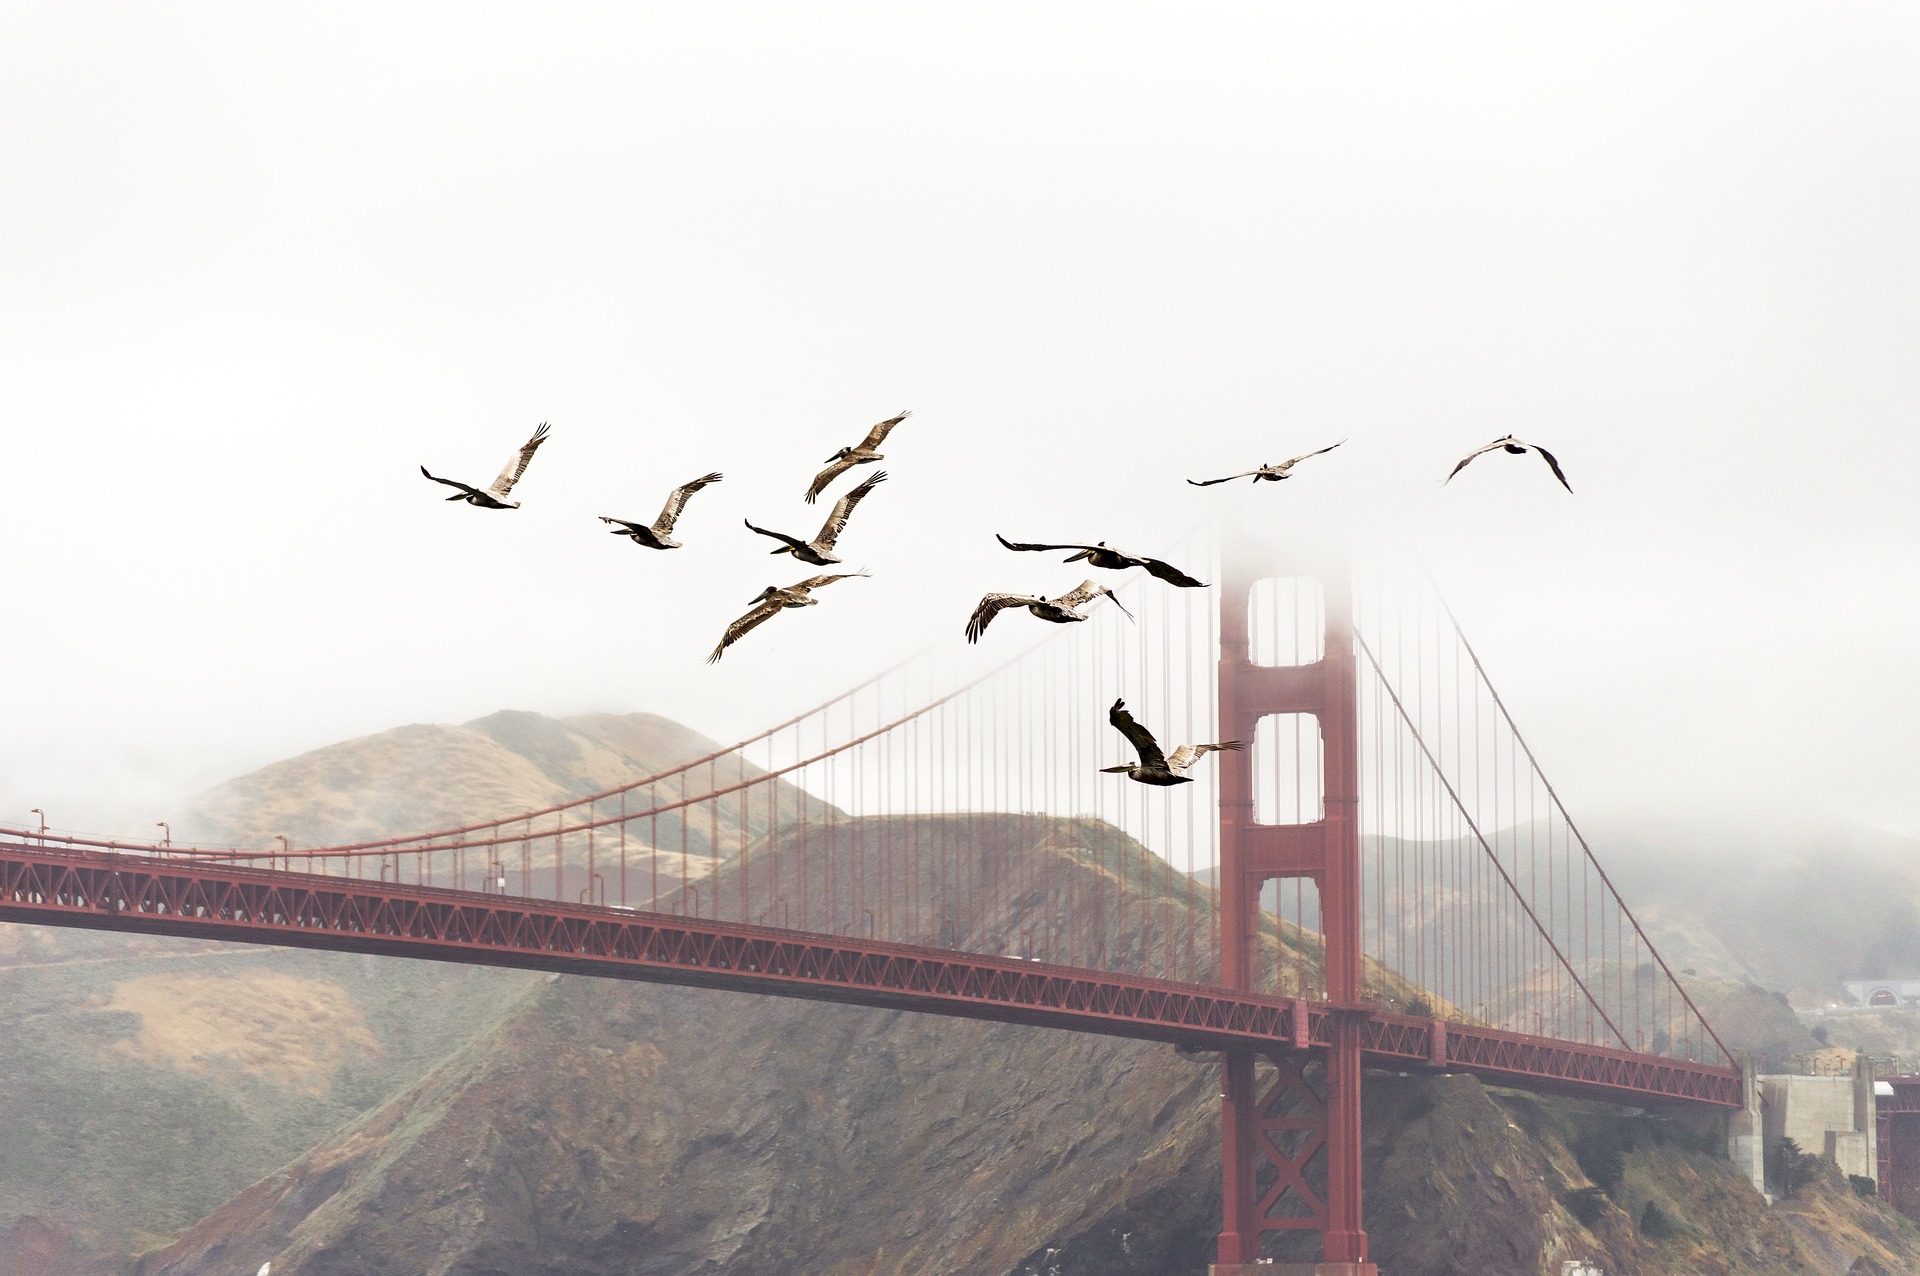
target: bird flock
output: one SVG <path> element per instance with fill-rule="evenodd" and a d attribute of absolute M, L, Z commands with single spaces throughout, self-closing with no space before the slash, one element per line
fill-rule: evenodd
<path fill-rule="evenodd" d="M 1117 698 L 1107 713 L 1110 725 L 1124 736 L 1138 755 L 1139 761 L 1100 769 L 1146 785 L 1167 786 L 1193 782 L 1187 771 L 1209 752 L 1242 749 L 1242 740 L 1180 745 L 1168 754 Z M 976 604 L 965 626 L 965 641 L 976 644 L 999 612 L 1022 608 L 1038 619 L 1058 624 L 1086 621 L 1085 607 L 1104 596 L 1132 620 L 1132 615 L 1107 587 L 1087 578 L 1072 590 L 1053 598 L 1035 594 L 988 593 Z M 751 532 L 781 542 L 770 554 L 788 554 L 815 567 L 839 564 L 838 541 L 855 509 L 888 475 L 879 470 L 840 496 L 816 536 L 807 540 L 743 521 Z M 1111 547 L 1107 544 L 1014 542 L 995 533 L 1001 545 L 1014 553 L 1073 551 L 1062 561 L 1113 571 L 1137 568 L 1175 588 L 1205 588 L 1209 586 L 1164 560 Z M 834 582 L 871 575 L 864 570 L 817 575 L 787 586 L 770 585 L 754 598 L 748 611 L 729 623 L 707 661 L 716 663 L 730 646 L 781 611 L 819 605 L 812 593 Z M 485 490 L 420 469 L 426 479 L 458 490 L 444 499 L 490 510 L 518 509 L 521 503 L 508 498 L 549 433 L 549 423 L 542 422 Z M 683 548 L 671 535 L 691 496 L 725 477 L 716 470 L 674 488 L 652 524 L 600 515 L 611 533 L 655 551 Z M 859 443 L 837 449 L 807 486 L 804 501 L 813 504 L 837 478 L 857 466 L 885 459 L 878 446 L 912 413 L 905 411 L 874 424 Z M 1547 449 L 1508 435 L 1465 454 L 1441 482 L 1448 483 L 1474 459 L 1497 450 L 1514 455 L 1537 452 L 1566 491 L 1573 491 L 1557 459 Z M 1249 477 L 1255 484 L 1287 480 L 1298 463 L 1340 448 L 1344 440 L 1279 462 L 1221 478 L 1186 481 L 1201 488 Z"/>

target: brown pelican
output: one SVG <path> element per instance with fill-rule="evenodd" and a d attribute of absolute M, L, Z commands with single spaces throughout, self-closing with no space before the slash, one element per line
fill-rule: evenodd
<path fill-rule="evenodd" d="M 547 437 L 549 426 L 544 421 L 538 427 L 533 436 L 523 445 L 486 490 L 480 490 L 458 481 L 434 476 L 423 465 L 420 472 L 432 481 L 460 489 L 458 494 L 445 498 L 449 501 L 464 501 L 477 507 L 492 509 L 518 509 L 521 503 L 506 499 L 515 484 L 524 473 L 534 453 Z"/>
<path fill-rule="evenodd" d="M 911 415 L 911 411 L 904 411 L 874 425 L 859 445 L 841 448 L 828 459 L 827 467 L 815 476 L 805 496 L 807 503 L 814 503 L 821 492 L 837 477 L 855 465 L 874 462 L 885 458 L 876 450 L 895 426 Z"/>
<path fill-rule="evenodd" d="M 1250 476 L 1256 484 L 1261 481 L 1279 481 L 1289 478 L 1291 468 L 1301 461 L 1330 451 L 1344 444 L 1343 440 L 1335 444 L 1298 456 L 1277 464 L 1264 465 L 1254 471 L 1245 472 L 1217 479 L 1201 481 L 1187 480 L 1191 485 L 1205 486 L 1223 483 Z"/>
<path fill-rule="evenodd" d="M 819 575 L 786 587 L 769 586 L 756 597 L 750 610 L 729 625 L 719 643 L 708 658 L 708 663 L 718 662 L 725 650 L 745 634 L 782 610 L 818 605 L 818 600 L 810 596 L 811 591 L 840 580 L 870 574 L 864 570 L 854 573 Z"/>
<path fill-rule="evenodd" d="M 1181 745 L 1169 756 L 1164 754 L 1152 734 L 1135 720 L 1125 708 L 1123 699 L 1116 699 L 1109 711 L 1109 720 L 1134 746 L 1140 757 L 1140 763 L 1102 768 L 1102 773 L 1125 773 L 1135 782 L 1163 787 L 1192 781 L 1192 777 L 1184 774 L 1198 759 L 1213 751 L 1242 749 L 1242 742 L 1237 740 L 1218 743 Z"/>
<path fill-rule="evenodd" d="M 1471 452 L 1459 461 L 1443 482 L 1448 482 L 1471 461 L 1484 453 L 1499 449 L 1515 455 L 1523 454 L 1530 449 L 1537 452 L 1549 466 L 1555 476 L 1571 494 L 1572 489 L 1555 457 L 1543 447 L 1518 440 L 1510 434 Z"/>
<path fill-rule="evenodd" d="M 790 553 L 803 562 L 824 566 L 843 561 L 833 553 L 838 536 L 842 533 L 852 509 L 876 486 L 887 479 L 887 473 L 883 471 L 875 474 L 840 498 L 815 538 L 808 542 L 746 522 L 746 526 L 754 532 L 784 542 L 783 546 L 770 552 L 774 554 Z"/>
<path fill-rule="evenodd" d="M 1117 570 L 1142 566 L 1154 577 L 1184 588 L 1206 587 L 1206 583 L 1195 579 L 1162 560 L 1109 548 L 1103 540 L 1095 545 L 1018 543 L 1012 542 L 996 533 L 996 538 L 1008 549 L 1018 551 L 1043 551 L 1069 549 L 1080 551 L 1062 561 L 1071 562 L 1084 560 L 1094 567 Z"/>
<path fill-rule="evenodd" d="M 681 543 L 671 539 L 672 530 L 690 495 L 707 485 L 722 481 L 723 475 L 718 472 L 711 472 L 676 488 L 671 492 L 658 518 L 649 526 L 604 516 L 600 516 L 603 523 L 616 524 L 611 534 L 628 537 L 637 544 L 656 549 L 682 548 Z"/>
<path fill-rule="evenodd" d="M 1057 598 L 1049 599 L 1036 595 L 990 594 L 983 597 L 972 613 L 966 629 L 966 637 L 970 643 L 977 642 L 995 614 L 1007 608 L 1024 607 L 1034 616 L 1053 623 L 1071 623 L 1089 619 L 1076 610 L 1100 595 L 1105 595 L 1131 619 L 1131 614 L 1107 588 L 1087 579 L 1070 592 Z"/>

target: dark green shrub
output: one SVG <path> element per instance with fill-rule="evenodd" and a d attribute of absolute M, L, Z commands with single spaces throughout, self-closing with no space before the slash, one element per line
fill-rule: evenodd
<path fill-rule="evenodd" d="M 1581 1131 L 1573 1142 L 1572 1150 L 1583 1172 L 1609 1196 L 1618 1187 L 1625 1173 L 1625 1155 L 1632 1147 L 1630 1136 L 1616 1125 L 1605 1125 Z"/>
<path fill-rule="evenodd" d="M 1683 1230 L 1676 1219 L 1656 1201 L 1649 1200 L 1640 1218 L 1639 1229 L 1641 1235 L 1653 1239 L 1666 1239 L 1681 1235 Z"/>
<path fill-rule="evenodd" d="M 1867 1176 L 1848 1174 L 1848 1181 L 1855 1195 L 1863 1199 L 1874 1199 L 1879 1195 L 1876 1180 Z"/>
<path fill-rule="evenodd" d="M 1604 1214 L 1607 1202 L 1607 1195 L 1600 1187 L 1585 1187 L 1567 1193 L 1560 1198 L 1561 1202 L 1582 1225 L 1590 1227 Z"/>
<path fill-rule="evenodd" d="M 1821 1161 L 1819 1155 L 1802 1152 L 1795 1140 L 1783 1135 L 1769 1151 L 1767 1169 L 1784 1197 L 1793 1197 L 1798 1190 L 1811 1182 L 1818 1172 Z"/>

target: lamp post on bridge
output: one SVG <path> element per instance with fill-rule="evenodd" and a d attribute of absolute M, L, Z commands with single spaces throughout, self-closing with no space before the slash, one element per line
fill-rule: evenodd
<path fill-rule="evenodd" d="M 286 866 L 290 871 L 290 864 L 291 848 L 289 839 L 283 835 L 274 835 L 274 840 L 280 842 L 282 846 L 283 856 L 286 862 Z M 270 867 L 272 867 L 272 862 L 270 856 Z"/>
<path fill-rule="evenodd" d="M 47 826 L 47 821 L 44 811 L 39 808 L 32 808 L 29 813 L 39 816 L 39 841 L 44 849 L 45 837 Z"/>
<path fill-rule="evenodd" d="M 156 821 L 155 826 L 163 829 L 163 838 L 160 845 L 163 850 L 169 849 L 171 845 L 171 835 L 170 824 L 165 821 Z"/>

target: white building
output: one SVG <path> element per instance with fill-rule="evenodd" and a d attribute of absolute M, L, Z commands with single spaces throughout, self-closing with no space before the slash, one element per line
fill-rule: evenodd
<path fill-rule="evenodd" d="M 1883 1007 L 1920 1003 L 1920 980 L 1867 980 L 1863 981 L 1845 981 L 1844 987 L 1857 1004 L 1864 1006 Z"/>

